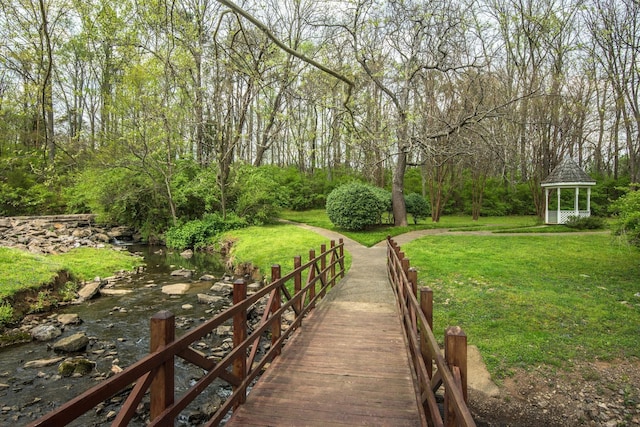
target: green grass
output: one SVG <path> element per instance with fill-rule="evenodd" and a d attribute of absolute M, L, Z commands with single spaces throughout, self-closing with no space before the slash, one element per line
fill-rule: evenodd
<path fill-rule="evenodd" d="M 53 280 L 61 270 L 68 270 L 77 280 L 87 280 L 92 279 L 96 276 L 108 276 L 119 270 L 130 270 L 141 264 L 140 259 L 125 252 L 102 249 L 81 248 L 75 249 L 65 254 L 48 256 L 36 255 L 20 250 L 0 247 L 0 300 L 12 296 L 21 290 L 30 289 L 37 289 Z"/>
<path fill-rule="evenodd" d="M 69 271 L 75 279 L 82 281 L 92 280 L 96 277 L 108 277 L 120 271 L 130 271 L 142 265 L 142 260 L 126 251 L 122 251 L 88 248 L 77 248 L 63 254 L 55 255 L 51 255 L 50 258 L 61 265 L 63 269 Z"/>
<path fill-rule="evenodd" d="M 636 249 L 616 241 L 608 234 L 583 235 L 570 234 L 549 236 L 524 235 L 518 236 L 492 235 L 488 236 L 456 235 L 428 236 L 402 246 L 413 266 L 418 268 L 420 284 L 434 288 L 434 323 L 436 331 L 443 331 L 446 326 L 459 325 L 466 331 L 470 343 L 478 346 L 493 376 L 497 379 L 509 374 L 514 367 L 526 367 L 543 364 L 569 367 L 574 360 L 612 359 L 640 357 L 640 298 L 634 295 L 640 291 L 640 252 Z"/>
<path fill-rule="evenodd" d="M 284 276 L 293 270 L 293 257 L 300 254 L 303 265 L 309 258 L 309 250 L 314 249 L 319 255 L 321 245 L 326 244 L 329 249 L 330 240 L 318 234 L 293 225 L 280 224 L 260 227 L 252 227 L 231 231 L 224 234 L 222 238 L 235 240 L 230 254 L 234 259 L 234 263 L 250 262 L 259 268 L 263 275 L 267 278 L 271 278 L 271 266 L 278 263 L 281 267 L 281 275 Z M 350 254 L 345 254 L 347 267 L 350 265 Z"/>
<path fill-rule="evenodd" d="M 9 297 L 22 290 L 27 289 L 36 289 L 47 283 L 51 282 L 57 275 L 61 268 L 60 264 L 45 256 L 32 254 L 21 250 L 0 247 L 0 300 Z"/>

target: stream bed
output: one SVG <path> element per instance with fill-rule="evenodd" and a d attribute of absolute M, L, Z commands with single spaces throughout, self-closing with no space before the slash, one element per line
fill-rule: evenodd
<path fill-rule="evenodd" d="M 176 317 L 176 336 L 212 317 L 228 303 L 226 299 L 215 305 L 199 304 L 197 293 L 208 293 L 214 282 L 198 279 L 204 275 L 214 276 L 217 280 L 224 275 L 224 263 L 218 255 L 196 253 L 192 258 L 187 259 L 158 247 L 132 246 L 128 250 L 143 255 L 146 266 L 145 270 L 117 281 L 113 289 L 132 291 L 121 295 L 102 295 L 80 304 L 72 304 L 42 316 L 42 322 L 65 313 L 77 314 L 82 323 L 65 326 L 61 336 L 49 342 L 33 342 L 0 349 L 0 425 L 23 426 L 80 394 L 119 369 L 123 369 L 148 354 L 150 318 L 160 310 L 170 310 Z M 96 363 L 92 373 L 81 376 L 61 376 L 58 372 L 59 363 L 35 368 L 24 367 L 27 362 L 64 356 L 52 351 L 53 342 L 78 332 L 84 332 L 91 342 L 82 356 Z M 122 397 L 117 396 L 108 403 L 90 411 L 70 425 L 108 425 L 117 410 Z M 180 396 L 194 381 L 202 375 L 202 370 L 192 365 L 176 362 L 176 396 Z M 162 292 L 162 286 L 179 283 L 190 283 L 190 289 L 183 295 L 167 295 Z M 207 400 L 223 398 L 228 391 L 219 387 L 202 398 L 195 405 L 207 405 Z M 191 278 L 171 276 L 172 271 L 181 269 L 194 271 Z M 220 344 L 218 336 L 200 344 L 205 348 L 212 348 Z M 184 416 L 176 425 L 196 425 L 197 413 L 191 420 Z M 141 415 L 132 425 L 145 425 L 145 416 Z"/>

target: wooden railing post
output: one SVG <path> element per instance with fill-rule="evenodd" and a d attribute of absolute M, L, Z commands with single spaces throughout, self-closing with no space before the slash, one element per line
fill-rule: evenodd
<path fill-rule="evenodd" d="M 459 368 L 461 391 L 465 402 L 467 402 L 467 337 L 463 330 L 458 326 L 454 326 L 446 329 L 445 338 L 445 361 L 455 376 L 455 368 Z M 449 400 L 449 392 L 445 388 L 445 426 L 456 427 L 456 418 L 454 410 Z"/>
<path fill-rule="evenodd" d="M 416 268 L 409 268 L 407 273 L 408 279 L 410 283 L 413 296 L 417 298 L 417 288 L 418 276 Z M 412 331 L 415 331 L 415 333 L 419 333 L 417 326 L 417 315 L 415 307 L 411 304 L 409 304 L 411 321 L 412 321 Z"/>
<path fill-rule="evenodd" d="M 427 287 L 422 287 L 420 293 L 420 304 L 421 310 L 425 317 L 428 324 L 423 326 L 423 328 L 428 328 L 433 330 L 433 291 Z M 426 334 L 422 333 L 420 335 L 420 347 L 422 356 L 430 379 L 433 377 L 433 355 L 430 347 L 427 341 Z"/>
<path fill-rule="evenodd" d="M 341 269 L 341 272 L 340 275 L 342 279 L 345 275 L 344 253 L 344 242 L 343 238 L 340 238 L 339 241 L 340 246 L 339 253 Z"/>
<path fill-rule="evenodd" d="M 400 286 L 399 293 L 400 297 L 402 300 L 404 305 L 408 308 L 408 297 L 406 294 L 407 290 L 407 286 L 403 283 L 405 279 L 402 279 L 403 275 L 399 272 L 398 277 L 400 279 L 399 288 Z M 410 267 L 410 259 L 406 258 L 404 252 L 399 252 L 402 256 L 400 259 L 400 266 L 405 276 L 408 276 L 408 272 Z M 406 284 L 409 285 L 411 284 Z"/>
<path fill-rule="evenodd" d="M 301 263 L 301 258 L 299 255 L 294 257 L 294 269 L 295 273 L 294 280 L 294 294 L 293 298 L 296 298 L 300 292 L 302 287 L 302 272 L 300 268 L 302 264 Z M 304 301 L 302 297 L 299 297 L 299 299 L 295 305 L 296 309 L 296 314 L 298 315 L 302 312 Z"/>
<path fill-rule="evenodd" d="M 327 274 L 325 270 L 327 265 L 326 252 L 326 244 L 322 244 L 321 247 L 321 275 L 322 279 L 321 280 L 321 284 L 322 288 L 320 292 L 320 298 L 324 298 L 326 292 L 324 287 L 327 283 Z"/>
<path fill-rule="evenodd" d="M 330 261 L 331 266 L 330 269 L 331 283 L 331 287 L 334 287 L 336 283 L 336 270 L 335 263 L 336 261 L 335 240 L 331 240 L 330 243 L 331 254 Z"/>
<path fill-rule="evenodd" d="M 152 421 L 163 412 L 166 408 L 174 403 L 174 360 L 173 356 L 161 365 L 152 382 L 150 388 L 150 417 Z M 165 310 L 157 313 L 151 318 L 150 330 L 150 349 L 152 353 L 157 351 L 162 347 L 174 341 L 175 337 L 175 316 L 170 312 Z M 169 424 L 173 424 L 172 420 Z"/>
<path fill-rule="evenodd" d="M 272 321 L 271 338 L 271 342 L 272 346 L 275 346 L 277 341 L 281 335 L 281 316 L 273 314 L 280 309 L 281 305 L 281 292 L 279 287 L 274 290 L 274 297 L 270 309 L 273 317 Z M 271 272 L 272 278 L 272 283 L 280 280 L 281 276 L 281 266 L 276 264 L 272 266 Z M 277 356 L 281 353 L 280 348 L 276 348 L 274 355 Z"/>
<path fill-rule="evenodd" d="M 316 273 L 316 265 L 315 261 L 310 267 L 309 276 L 309 284 L 315 279 Z M 316 283 L 314 282 L 309 289 L 309 300 L 312 301 L 315 297 Z M 315 250 L 312 248 L 309 252 L 309 260 L 311 261 L 315 259 Z M 315 303 L 311 302 L 309 306 L 314 309 Z"/>
<path fill-rule="evenodd" d="M 233 316 L 233 344 L 234 348 L 240 346 L 247 337 L 247 310 L 243 309 Z M 247 298 L 247 282 L 243 279 L 239 279 L 233 282 L 233 305 L 239 304 Z M 233 374 L 243 381 L 246 377 L 247 372 L 246 367 L 247 362 L 245 353 L 240 352 L 233 362 Z M 234 411 L 241 404 L 245 402 L 246 398 L 246 389 L 240 392 L 238 401 L 234 405 Z M 234 386 L 234 393 L 238 388 Z"/>

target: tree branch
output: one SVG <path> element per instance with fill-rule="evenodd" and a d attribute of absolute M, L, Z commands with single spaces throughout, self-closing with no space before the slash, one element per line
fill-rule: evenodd
<path fill-rule="evenodd" d="M 246 11 L 229 0 L 216 0 L 221 4 L 229 8 L 239 15 L 248 20 L 260 30 L 280 48 L 291 55 L 334 77 L 346 83 L 351 89 L 355 84 L 349 79 L 340 73 L 323 65 L 318 62 L 291 48 L 278 39 L 265 25 Z"/>

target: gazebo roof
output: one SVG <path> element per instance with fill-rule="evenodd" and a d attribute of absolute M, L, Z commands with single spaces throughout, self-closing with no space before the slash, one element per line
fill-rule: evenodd
<path fill-rule="evenodd" d="M 549 186 L 565 184 L 574 185 L 595 185 L 595 181 L 583 170 L 579 167 L 577 163 L 570 158 L 565 158 L 559 163 L 545 179 L 541 182 L 542 186 Z"/>

